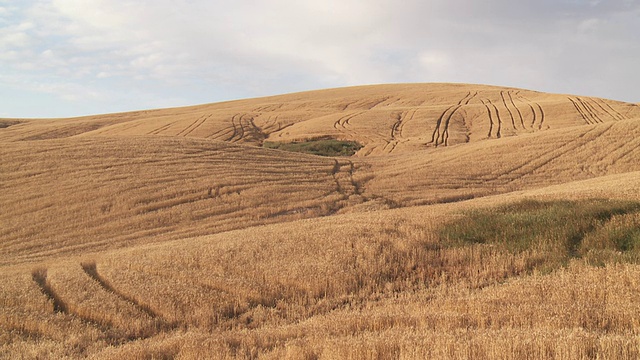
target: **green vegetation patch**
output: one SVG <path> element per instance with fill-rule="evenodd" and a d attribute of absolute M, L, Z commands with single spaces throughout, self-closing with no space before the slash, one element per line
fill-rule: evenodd
<path fill-rule="evenodd" d="M 515 253 L 530 252 L 545 255 L 543 258 L 552 263 L 564 263 L 572 258 L 586 258 L 600 264 L 612 260 L 637 262 L 640 258 L 640 202 L 591 199 L 576 201 L 537 201 L 529 200 L 496 208 L 471 211 L 443 227 L 439 234 L 442 241 L 449 246 L 461 246 L 473 244 L 487 244 Z"/>
<path fill-rule="evenodd" d="M 323 156 L 350 156 L 355 154 L 363 146 L 358 143 L 353 141 L 346 141 L 331 139 L 315 139 L 301 142 L 274 142 L 266 141 L 263 143 L 263 147 L 271 149 L 276 149 L 293 152 L 305 153 Z"/>

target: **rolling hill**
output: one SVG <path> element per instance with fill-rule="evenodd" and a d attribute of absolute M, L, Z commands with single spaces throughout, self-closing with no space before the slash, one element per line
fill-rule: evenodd
<path fill-rule="evenodd" d="M 0 119 L 0 206 L 0 358 L 232 358 L 263 359 L 581 358 L 596 357 L 633 358 L 640 355 L 639 326 L 640 194 L 640 105 L 604 99 L 481 85 L 449 84 L 395 84 L 332 89 L 187 107 L 61 119 Z M 329 157 L 267 148 L 267 144 L 312 143 L 319 140 L 357 143 L 358 151 L 351 157 Z"/>

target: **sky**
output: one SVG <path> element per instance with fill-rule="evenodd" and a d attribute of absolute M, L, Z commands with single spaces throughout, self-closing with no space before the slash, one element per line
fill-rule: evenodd
<path fill-rule="evenodd" d="M 0 0 L 0 117 L 65 117 L 200 104 L 326 88 L 383 83 L 448 82 L 509 86 L 547 92 L 595 96 L 630 102 L 640 102 L 640 0 L 324 0 L 320 1 L 286 0 Z"/>

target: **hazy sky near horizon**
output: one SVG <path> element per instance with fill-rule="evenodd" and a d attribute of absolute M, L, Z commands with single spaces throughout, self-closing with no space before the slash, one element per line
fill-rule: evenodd
<path fill-rule="evenodd" d="M 640 0 L 466 0 L 326 0 L 322 1 L 266 0 L 207 1 L 203 0 L 0 0 L 0 117 L 61 117 L 198 104 L 308 90 L 366 84 L 410 82 L 460 82 L 510 86 L 548 92 L 595 96 L 640 103 Z"/>

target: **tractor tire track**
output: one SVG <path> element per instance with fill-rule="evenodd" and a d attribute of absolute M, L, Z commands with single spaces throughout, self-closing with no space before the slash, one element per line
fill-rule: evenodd
<path fill-rule="evenodd" d="M 472 95 L 471 96 L 471 92 L 469 92 L 458 104 L 454 110 L 452 111 L 448 117 L 445 122 L 445 128 L 443 134 L 444 145 L 448 147 L 449 129 L 449 125 L 451 120 L 457 111 L 465 105 L 468 105 L 471 100 L 478 94 L 477 92 Z"/>
<path fill-rule="evenodd" d="M 140 302 L 134 298 L 123 293 L 114 288 L 109 282 L 98 273 L 95 261 L 90 263 L 82 263 L 81 266 L 83 270 L 89 277 L 95 281 L 105 290 L 110 293 L 131 304 L 143 313 L 147 314 L 148 316 L 158 322 L 162 330 L 172 329 L 176 327 L 176 324 L 170 323 L 163 318 L 160 314 L 156 312 L 149 306 Z"/>
<path fill-rule="evenodd" d="M 401 138 L 403 138 L 403 135 L 402 135 L 404 127 L 408 122 L 412 121 L 416 114 L 418 110 L 417 108 L 412 109 L 414 110 L 410 110 L 406 112 L 404 117 L 402 118 L 400 123 L 397 128 L 398 132 L 396 137 Z M 411 114 L 409 117 L 409 112 L 411 112 Z"/>
<path fill-rule="evenodd" d="M 358 112 L 355 112 L 341 117 L 334 123 L 334 127 L 336 130 L 340 130 L 340 128 L 347 130 L 347 125 L 350 125 L 350 120 L 365 113 L 367 111 L 362 111 Z"/>
<path fill-rule="evenodd" d="M 404 115 L 405 116 L 406 116 L 406 112 L 402 113 L 399 113 L 395 115 L 396 120 L 392 126 L 390 136 L 391 140 L 394 140 L 401 132 L 399 129 L 402 123 Z"/>
<path fill-rule="evenodd" d="M 161 132 L 162 132 L 172 126 L 176 122 L 172 122 L 168 124 L 166 124 L 158 128 L 147 133 L 147 135 L 157 135 Z"/>
<path fill-rule="evenodd" d="M 184 135 L 182 135 L 186 137 L 194 131 L 201 126 L 213 115 L 210 114 L 202 117 L 200 122 L 194 125 L 188 132 L 184 133 Z"/>
<path fill-rule="evenodd" d="M 578 97 L 577 99 L 592 119 L 594 121 L 597 123 L 603 123 L 603 121 L 598 115 L 595 111 L 595 109 L 590 105 L 588 101 L 582 99 L 582 98 Z"/>
<path fill-rule="evenodd" d="M 478 94 L 477 90 L 473 95 L 466 100 L 463 105 L 468 105 L 472 99 L 476 97 Z"/>
<path fill-rule="evenodd" d="M 446 120 L 445 123 L 445 127 L 443 133 L 442 139 L 445 146 L 448 146 L 449 130 L 449 128 L 450 122 L 453 116 L 462 106 L 463 105 L 458 105 L 450 114 Z"/>
<path fill-rule="evenodd" d="M 600 109 L 602 112 L 606 114 L 614 120 L 622 120 L 625 118 L 621 118 L 619 112 L 617 115 L 608 110 L 604 107 L 602 105 L 597 99 L 593 98 L 589 98 L 589 101 Z M 605 104 L 607 103 L 602 102 Z"/>
<path fill-rule="evenodd" d="M 52 302 L 54 314 L 55 313 L 63 314 L 72 318 L 77 319 L 88 326 L 95 328 L 104 334 L 104 340 L 111 345 L 116 346 L 132 340 L 127 337 L 122 335 L 118 336 L 116 335 L 110 325 L 101 323 L 90 318 L 85 317 L 70 311 L 69 307 L 66 303 L 57 293 L 52 287 L 48 279 L 46 268 L 40 268 L 32 271 L 32 279 L 36 284 L 42 293 Z"/>
<path fill-rule="evenodd" d="M 608 108 L 615 114 L 617 115 L 618 119 L 618 120 L 622 120 L 629 119 L 626 117 L 616 110 L 609 104 L 603 100 L 601 99 L 599 99 L 601 103 L 605 105 Z"/>
<path fill-rule="evenodd" d="M 440 128 L 443 120 L 446 114 L 457 105 L 453 105 L 445 109 L 445 110 L 440 116 L 437 120 L 436 125 L 432 134 L 432 137 L 430 142 L 428 143 L 434 143 L 436 147 L 439 145 L 439 140 L 441 135 Z"/>
<path fill-rule="evenodd" d="M 533 105 L 532 104 L 532 103 L 527 101 L 526 103 L 530 109 L 532 114 L 532 120 L 530 124 L 530 128 L 534 129 L 537 118 L 537 115 Z"/>
<path fill-rule="evenodd" d="M 51 287 L 47 279 L 47 269 L 37 269 L 32 271 L 32 280 L 36 283 L 40 290 L 52 303 L 54 312 L 59 313 L 69 314 L 68 308 L 66 304 L 57 294 Z"/>
<path fill-rule="evenodd" d="M 452 117 L 459 108 L 462 107 L 465 101 L 468 103 L 477 93 L 472 96 L 470 90 L 457 104 L 449 107 L 441 114 L 436 123 L 436 126 L 432 134 L 431 141 L 427 144 L 433 144 L 437 147 L 439 145 L 444 144 L 446 147 L 448 144 L 448 128 L 450 121 Z M 441 128 L 444 120 L 444 128 L 441 133 Z"/>
<path fill-rule="evenodd" d="M 544 111 L 542 107 L 539 103 L 535 103 L 539 109 L 540 113 L 540 119 L 539 130 L 541 130 L 545 119 L 545 115 Z"/>
<path fill-rule="evenodd" d="M 204 116 L 204 115 L 199 117 L 191 123 L 185 128 L 176 134 L 176 136 L 184 136 L 183 134 L 188 131 L 200 121 Z"/>
<path fill-rule="evenodd" d="M 487 99 L 485 99 L 488 103 L 494 110 L 495 112 L 498 125 L 496 134 L 496 138 L 501 138 L 502 124 L 502 120 L 500 116 L 499 110 L 496 105 L 491 102 L 491 100 Z"/>
<path fill-rule="evenodd" d="M 493 130 L 494 124 L 493 115 L 492 117 L 491 111 L 489 107 L 482 98 L 480 101 L 484 106 L 486 108 L 489 120 L 490 121 L 488 134 L 487 137 L 490 138 L 491 138 Z"/>
<path fill-rule="evenodd" d="M 242 114 L 238 119 L 238 139 L 233 142 L 236 142 L 242 140 L 245 136 L 245 130 L 243 124 L 242 126 L 242 121 L 244 117 L 247 114 Z"/>
<path fill-rule="evenodd" d="M 384 99 L 378 101 L 374 103 L 369 106 L 368 110 L 370 110 L 383 103 L 387 101 L 392 97 L 390 96 L 386 97 L 382 98 Z"/>
<path fill-rule="evenodd" d="M 349 126 L 351 125 L 350 122 L 352 119 L 365 113 L 367 111 L 362 111 L 357 113 L 356 113 L 353 115 L 346 118 L 342 123 L 342 127 L 346 129 L 346 126 L 349 125 Z"/>
<path fill-rule="evenodd" d="M 517 128 L 513 114 L 511 110 L 507 105 L 507 103 L 504 95 L 504 91 L 500 91 L 500 95 L 504 106 L 507 110 L 509 114 L 514 131 L 515 130 L 517 130 Z"/>
<path fill-rule="evenodd" d="M 525 129 L 526 129 L 526 127 L 524 121 L 523 116 L 520 110 L 516 104 L 515 103 L 512 95 L 510 91 L 508 92 L 507 93 L 507 97 L 508 96 L 511 103 L 516 110 L 518 114 L 522 128 Z"/>
<path fill-rule="evenodd" d="M 283 134 L 281 133 L 282 131 L 283 130 L 294 125 L 295 125 L 295 123 L 287 124 L 283 126 L 282 127 L 280 123 L 278 123 L 278 130 L 275 132 L 281 132 L 276 136 L 281 139 Z"/>
<path fill-rule="evenodd" d="M 240 120 L 242 116 L 241 114 L 236 114 L 232 116 L 231 121 L 232 129 L 232 133 L 231 137 L 226 140 L 228 142 L 234 142 L 234 140 L 238 135 L 239 133 L 238 128 L 236 124 L 236 117 L 239 117 Z M 240 134 L 239 138 L 243 137 Z"/>
<path fill-rule="evenodd" d="M 248 130 L 246 131 L 250 134 L 246 138 L 252 139 L 261 143 L 267 137 L 265 133 L 263 132 L 261 128 L 256 125 L 253 117 L 244 120 Z"/>
<path fill-rule="evenodd" d="M 354 175 L 355 167 L 354 163 L 350 160 L 347 160 L 348 163 L 350 168 L 349 169 L 349 178 L 351 183 L 354 188 L 354 191 L 356 195 L 362 195 L 362 192 L 361 185 L 354 180 Z"/>
<path fill-rule="evenodd" d="M 209 135 L 204 138 L 209 139 L 217 140 L 224 135 L 226 135 L 230 133 L 232 133 L 232 129 L 227 127 L 220 130 L 216 131 Z"/>
<path fill-rule="evenodd" d="M 390 150 L 388 150 L 388 153 L 390 153 L 394 151 L 398 144 L 398 142 L 396 141 L 391 141 L 393 142 L 388 142 L 390 143 L 386 144 L 391 146 Z M 385 150 L 387 147 L 388 146 L 385 146 Z"/>
<path fill-rule="evenodd" d="M 560 146 L 542 154 L 541 154 L 533 159 L 513 168 L 507 170 L 493 179 L 492 180 L 508 179 L 507 183 L 513 182 L 521 178 L 526 175 L 531 174 L 545 166 L 551 162 L 563 156 L 574 152 L 580 147 L 593 141 L 593 139 L 598 138 L 610 130 L 613 125 L 610 125 L 598 132 L 597 131 L 601 127 L 592 127 L 577 137 L 568 142 L 565 143 Z M 520 173 L 516 173 L 516 172 L 525 168 L 526 167 L 531 167 Z M 588 136 L 592 133 L 596 133 L 594 137 Z"/>
<path fill-rule="evenodd" d="M 589 125 L 593 124 L 593 123 L 587 116 L 585 112 L 581 109 L 576 101 L 575 101 L 570 97 L 567 98 L 571 101 L 571 102 L 580 115 L 583 119 L 585 123 Z"/>
<path fill-rule="evenodd" d="M 539 111 L 539 116 L 540 122 L 538 126 L 538 130 L 541 130 L 545 119 L 545 114 L 543 109 L 541 105 L 537 102 L 532 101 L 526 97 L 522 96 L 521 95 L 521 99 L 525 100 L 531 107 L 532 105 L 532 109 L 534 116 L 534 121 L 532 122 L 532 126 L 534 125 L 537 118 L 535 111 L 533 109 L 533 104 Z"/>
<path fill-rule="evenodd" d="M 626 157 L 630 154 L 634 152 L 638 149 L 640 149 L 640 143 L 635 146 L 630 147 L 628 150 L 626 150 L 619 155 L 617 155 L 610 165 L 607 166 L 607 173 L 609 168 L 615 165 L 622 159 Z M 628 146 L 630 144 L 624 144 Z M 637 138 L 636 141 L 638 140 Z"/>

